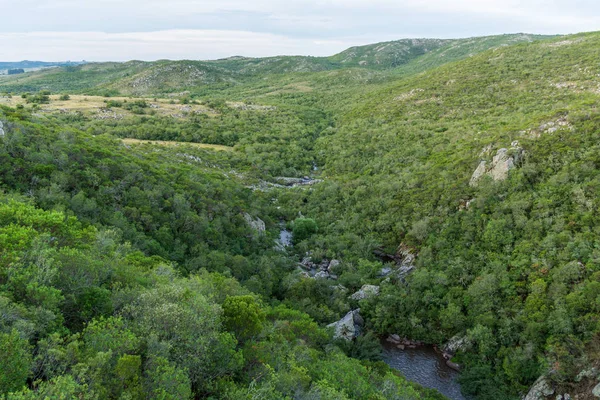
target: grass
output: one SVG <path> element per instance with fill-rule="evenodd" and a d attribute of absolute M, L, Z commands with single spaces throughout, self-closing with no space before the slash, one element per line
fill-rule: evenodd
<path fill-rule="evenodd" d="M 56 113 L 79 112 L 91 117 L 100 116 L 107 107 L 106 101 L 116 101 L 124 104 L 128 102 L 132 102 L 143 100 L 149 104 L 149 107 L 145 109 L 145 113 L 160 116 L 169 116 L 181 118 L 194 114 L 202 113 L 211 116 L 218 115 L 215 111 L 208 107 L 198 104 L 186 104 L 174 103 L 168 99 L 139 98 L 123 97 L 114 97 L 108 98 L 101 96 L 75 95 L 70 95 L 70 100 L 60 100 L 60 95 L 51 95 L 49 104 L 41 104 L 39 112 L 46 113 Z M 19 105 L 27 105 L 26 100 L 17 95 L 11 97 L 0 97 L 0 104 L 12 107 Z M 111 109 L 117 117 L 121 117 L 134 115 L 133 112 L 122 107 L 113 107 Z"/>
<path fill-rule="evenodd" d="M 184 142 L 173 141 L 153 140 L 143 140 L 128 138 L 122 139 L 122 143 L 129 145 L 137 145 L 144 144 L 164 146 L 188 146 L 198 148 L 215 150 L 216 151 L 233 151 L 233 147 L 218 145 L 200 143 Z"/>

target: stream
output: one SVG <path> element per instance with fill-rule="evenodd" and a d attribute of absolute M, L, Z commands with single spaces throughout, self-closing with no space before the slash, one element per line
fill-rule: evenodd
<path fill-rule="evenodd" d="M 399 371 L 409 380 L 418 383 L 427 388 L 437 389 L 440 393 L 452 400 L 468 400 L 461 393 L 460 386 L 457 381 L 458 373 L 447 366 L 443 357 L 432 348 L 425 346 L 421 346 L 413 349 L 409 348 L 402 350 L 398 349 L 394 344 L 389 343 L 382 340 L 383 354 L 383 361 L 391 367 Z"/>
<path fill-rule="evenodd" d="M 420 384 L 425 387 L 435 389 L 445 396 L 452 400 L 467 400 L 461 393 L 460 386 L 457 380 L 458 372 L 448 367 L 444 358 L 431 347 L 427 346 L 420 346 L 416 348 L 406 348 L 402 350 L 395 345 L 382 339 L 383 361 L 391 367 L 399 371 L 409 380 Z M 287 247 L 292 245 L 292 233 L 286 229 L 285 222 L 280 221 L 279 225 L 280 229 L 279 237 L 276 241 L 276 248 L 283 250 Z"/>

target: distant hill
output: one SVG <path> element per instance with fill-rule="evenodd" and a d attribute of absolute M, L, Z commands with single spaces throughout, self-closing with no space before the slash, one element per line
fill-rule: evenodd
<path fill-rule="evenodd" d="M 59 62 L 53 62 L 35 61 L 23 60 L 25 61 L 7 62 L 0 62 L 0 70 L 21 68 L 26 69 L 42 68 L 46 67 L 63 66 L 84 64 L 84 61 L 78 62 L 69 61 Z"/>
<path fill-rule="evenodd" d="M 108 93 L 128 95 L 156 95 L 187 90 L 211 84 L 237 84 L 260 76 L 327 71 L 353 68 L 388 71 L 409 66 L 413 72 L 461 59 L 491 48 L 542 39 L 548 36 L 518 34 L 451 40 L 433 39 L 406 39 L 350 48 L 338 54 L 329 57 L 285 56 L 258 58 L 234 57 L 210 61 L 182 60 L 178 61 L 162 60 L 151 62 L 133 61 L 122 63 L 90 63 L 34 72 L 0 80 L 0 90 L 16 92 L 46 90 L 57 92 L 74 92 L 90 94 Z"/>

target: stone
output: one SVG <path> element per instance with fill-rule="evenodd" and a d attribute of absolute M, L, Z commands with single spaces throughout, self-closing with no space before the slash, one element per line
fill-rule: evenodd
<path fill-rule="evenodd" d="M 598 398 L 600 398 L 600 384 L 599 382 L 592 390 L 592 395 Z"/>
<path fill-rule="evenodd" d="M 244 218 L 250 227 L 256 231 L 262 234 L 264 233 L 266 229 L 264 221 L 257 217 L 255 218 L 250 215 L 251 214 L 245 213 L 243 214 Z"/>
<path fill-rule="evenodd" d="M 460 351 L 465 351 L 469 348 L 470 344 L 467 336 L 455 335 L 443 346 L 442 351 L 449 354 L 453 355 Z"/>
<path fill-rule="evenodd" d="M 594 378 L 598 376 L 598 371 L 596 368 L 592 367 L 593 368 L 586 369 L 582 371 L 576 376 L 575 380 L 576 382 L 580 382 L 585 378 Z"/>
<path fill-rule="evenodd" d="M 319 279 L 325 279 L 329 278 L 329 273 L 325 271 L 318 271 L 314 276 L 314 278 Z"/>
<path fill-rule="evenodd" d="M 5 135 L 4 126 L 3 122 L 1 120 L 0 123 L 0 136 L 4 136 Z"/>
<path fill-rule="evenodd" d="M 524 154 L 524 150 L 519 145 L 518 141 L 513 141 L 511 149 L 502 148 L 498 150 L 489 166 L 486 161 L 481 161 L 477 168 L 474 172 L 469 183 L 472 186 L 476 186 L 481 178 L 485 175 L 490 176 L 495 181 L 501 181 L 507 178 L 510 170 L 514 169 L 521 161 Z"/>
<path fill-rule="evenodd" d="M 486 161 L 480 161 L 480 162 L 478 166 L 472 175 L 470 182 L 469 181 L 470 186 L 476 186 L 479 180 L 486 174 L 487 170 L 487 165 Z"/>
<path fill-rule="evenodd" d="M 544 400 L 545 398 L 554 394 L 554 389 L 547 380 L 545 376 L 541 376 L 533 385 L 527 394 L 522 400 Z"/>
<path fill-rule="evenodd" d="M 305 257 L 304 257 L 300 263 L 300 264 L 303 268 L 308 270 L 316 268 L 314 262 L 312 262 L 312 258 L 309 256 Z"/>
<path fill-rule="evenodd" d="M 453 362 L 449 360 L 447 360 L 446 363 L 447 366 L 452 369 L 460 372 L 461 369 L 459 364 Z"/>
<path fill-rule="evenodd" d="M 361 300 L 379 295 L 379 287 L 374 285 L 370 285 L 366 284 L 368 285 L 363 285 L 360 290 L 351 295 L 350 298 L 354 300 Z"/>
<path fill-rule="evenodd" d="M 389 336 L 389 338 L 397 343 L 399 343 L 401 339 L 399 335 L 395 334 L 393 334 Z"/>
<path fill-rule="evenodd" d="M 359 313 L 360 309 L 349 311 L 342 319 L 326 326 L 329 328 L 330 327 L 334 328 L 334 339 L 343 339 L 349 341 L 353 339 L 359 335 L 360 330 L 355 321 L 361 318 Z"/>
<path fill-rule="evenodd" d="M 331 273 L 333 269 L 340 265 L 342 263 L 338 260 L 334 259 L 332 259 L 329 263 L 327 270 Z"/>

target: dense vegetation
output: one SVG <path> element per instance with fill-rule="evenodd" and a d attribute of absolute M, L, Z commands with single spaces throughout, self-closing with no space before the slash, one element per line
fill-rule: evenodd
<path fill-rule="evenodd" d="M 544 373 L 557 389 L 576 393 L 575 377 L 584 369 L 600 365 L 600 229 L 598 195 L 600 188 L 600 85 L 597 62 L 600 56 L 600 34 L 593 33 L 547 39 L 517 35 L 453 41 L 395 42 L 354 49 L 327 59 L 229 59 L 208 63 L 215 78 L 198 84 L 172 65 L 172 74 L 156 78 L 156 68 L 166 68 L 169 62 L 89 65 L 3 81 L 1 86 L 11 91 L 32 91 L 32 99 L 48 88 L 61 92 L 131 94 L 131 81 L 144 76 L 143 94 L 179 93 L 177 102 L 201 102 L 211 111 L 177 118 L 152 114 L 145 100 L 129 100 L 143 111 L 120 119 L 97 119 L 94 115 L 39 112 L 35 104 L 2 110 L 5 134 L 0 140 L 0 184 L 6 193 L 2 198 L 0 299 L 6 318 L 1 321 L 0 352 L 15 361 L 5 365 L 0 382 L 17 382 L 4 391 L 16 398 L 67 393 L 100 397 L 331 398 L 432 398 L 436 396 L 404 381 L 379 362 L 375 335 L 394 333 L 440 346 L 454 336 L 464 343 L 452 360 L 462 365 L 462 390 L 480 399 L 519 398 Z M 350 343 L 334 343 L 322 327 L 360 306 L 368 333 Z M 484 176 L 476 185 L 468 184 L 481 159 L 490 163 L 500 148 L 523 152 L 505 181 Z M 381 267 L 397 268 L 374 255 L 400 250 L 417 254 L 414 270 L 409 275 L 382 277 Z M 118 138 L 154 139 L 232 145 L 232 152 L 216 152 L 185 146 L 126 146 Z M 296 266 L 308 254 L 315 261 L 338 259 L 334 279 L 308 279 Z M 294 232 L 293 247 L 283 252 L 272 247 L 280 219 Z M 366 283 L 380 286 L 380 295 L 357 301 L 347 297 Z M 283 187 L 277 176 L 322 178 L 311 186 Z M 265 233 L 247 222 L 258 216 L 267 224 Z"/>

